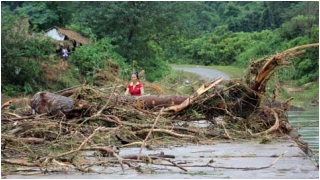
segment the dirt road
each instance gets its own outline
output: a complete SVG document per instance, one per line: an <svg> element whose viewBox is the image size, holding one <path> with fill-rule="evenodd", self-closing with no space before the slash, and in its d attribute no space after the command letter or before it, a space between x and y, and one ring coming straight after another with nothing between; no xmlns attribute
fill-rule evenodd
<svg viewBox="0 0 320 180"><path fill-rule="evenodd" d="M194 73L199 75L205 79L210 80L217 78L220 76L221 76L225 79L230 79L230 76L227 74L221 71L215 70L199 67L183 67L173 66L172 68L175 70L181 70Z"/></svg>

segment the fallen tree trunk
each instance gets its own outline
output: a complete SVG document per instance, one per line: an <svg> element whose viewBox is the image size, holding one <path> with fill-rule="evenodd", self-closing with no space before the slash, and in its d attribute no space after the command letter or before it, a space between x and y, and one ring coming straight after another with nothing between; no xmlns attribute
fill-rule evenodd
<svg viewBox="0 0 320 180"><path fill-rule="evenodd" d="M268 81L279 67L291 65L290 58L297 56L303 53L305 48L319 45L316 43L296 47L258 60L251 63L244 78L236 80L229 80L222 83L223 88L214 88L223 81L221 77L211 82L200 87L195 93L190 96L170 95L155 95L132 97L134 96L108 97L109 101L113 101L115 107L119 101L132 103L136 108L145 110L158 111L161 107L165 107L163 114L176 116L178 114L182 114L191 109L199 114L202 114L208 118L224 115L236 117L246 118L259 107L264 95L266 86ZM73 100L66 97L46 92L38 92L31 100L31 107L39 113L57 114L61 112L69 116L80 116L79 110L83 110L89 107L88 103L84 103L78 100Z"/></svg>
<svg viewBox="0 0 320 180"><path fill-rule="evenodd" d="M168 108L164 109L164 114L176 113L182 110L192 103L204 93L210 89L215 86L217 86L218 83L222 81L222 76L211 82L203 85L194 93L190 96L172 95L157 95L142 96L136 97L136 103L137 107L147 109L157 109L162 107L166 107Z"/></svg>
<svg viewBox="0 0 320 180"><path fill-rule="evenodd" d="M267 82L272 75L276 67L292 65L291 64L290 58L292 58L301 54L305 52L304 48L313 47L313 46L317 46L320 44L316 43L313 43L315 44L307 44L302 46L298 46L287 50L281 53L278 53L274 55L266 57L256 61L252 62L250 66L251 68L254 67L254 72L255 77L253 85L251 88L259 93L264 93ZM265 61L265 63L262 67L262 62L263 64Z"/></svg>
<svg viewBox="0 0 320 180"><path fill-rule="evenodd" d="M167 107L181 104L183 102L188 98L188 96L178 95L149 95L145 96L140 96L136 98L136 104L138 108L143 109L150 109L155 110L159 109L163 107Z"/></svg>

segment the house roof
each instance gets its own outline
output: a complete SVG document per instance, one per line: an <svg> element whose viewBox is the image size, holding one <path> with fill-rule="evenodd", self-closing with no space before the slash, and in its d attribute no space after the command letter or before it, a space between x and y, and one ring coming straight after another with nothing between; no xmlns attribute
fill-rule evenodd
<svg viewBox="0 0 320 180"><path fill-rule="evenodd" d="M47 32L53 29L57 29L58 33L66 36L70 39L72 39L80 43L85 45L90 44L90 39L86 37L85 37L78 33L74 31L67 29L62 28L55 26L45 31L46 32Z"/></svg>

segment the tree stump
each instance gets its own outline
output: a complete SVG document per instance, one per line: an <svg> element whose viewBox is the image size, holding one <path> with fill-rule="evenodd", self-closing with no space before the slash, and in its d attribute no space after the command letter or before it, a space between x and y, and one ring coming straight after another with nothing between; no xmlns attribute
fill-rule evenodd
<svg viewBox="0 0 320 180"><path fill-rule="evenodd" d="M49 115L65 115L68 117L80 116L82 111L88 108L89 108L89 102L82 100L78 99L74 100L68 97L63 96L48 92L37 92L30 100L30 105L31 107L36 113L41 114L46 113Z"/></svg>

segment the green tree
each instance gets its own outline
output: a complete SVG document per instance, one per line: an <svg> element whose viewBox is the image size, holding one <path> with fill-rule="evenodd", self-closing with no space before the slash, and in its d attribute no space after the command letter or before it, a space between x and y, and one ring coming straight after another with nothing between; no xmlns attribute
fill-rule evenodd
<svg viewBox="0 0 320 180"><path fill-rule="evenodd" d="M163 50L168 45L170 45L169 41L173 41L180 36L187 35L190 29L185 28L189 24L181 20L187 20L181 17L192 7L193 2L135 2L130 1L128 2L93 2L95 3L78 2L76 7L83 10L75 15L73 22L77 22L79 27L89 27L98 38L108 37L111 41L111 43L117 46L116 51L123 56L128 64L130 64L135 60L139 66L145 69L148 68L153 72L162 71L157 78L161 78L167 71L167 65L158 67L154 66L145 66L148 64L153 64L148 61L154 61L161 64L166 64L165 60L160 58ZM156 79L150 78L151 81Z"/></svg>
<svg viewBox="0 0 320 180"><path fill-rule="evenodd" d="M22 15L27 16L29 17L36 30L45 30L52 27L53 26L61 26L63 27L71 21L71 18L69 18L73 11L74 10L72 2L56 1L46 1L48 2L40 1L30 1L23 3L22 7L19 7L15 10Z"/></svg>
<svg viewBox="0 0 320 180"><path fill-rule="evenodd" d="M80 69L81 73L87 72L94 73L94 69L103 67L106 60L103 56L107 48L101 48L105 44L112 45L113 51L123 58L123 63L131 67L123 71L127 72L142 69L146 70L148 80L152 81L162 78L169 70L168 62L175 63L220 64L236 64L242 66L246 66L252 58L254 59L281 51L303 43L309 43L318 42L319 2L213 2L156 2L145 2L131 1L111 2L96 1L92 2L74 1L72 2L25 2L21 3L3 2L2 4L9 5L11 9L19 7L14 11L29 18L37 30L42 31L56 25L70 28L87 36L95 43L92 47L79 48L78 53L83 55L81 60L83 64L76 64ZM313 63L301 63L299 59L297 64L300 75L297 77L303 77L309 71L308 67L312 68ZM309 59L313 62L315 52L308 51L304 59ZM24 47L24 54L32 52L39 47ZM104 38L108 39L109 43L104 43ZM43 59L38 53L38 59Z"/></svg>
<svg viewBox="0 0 320 180"><path fill-rule="evenodd" d="M306 35L310 38L312 38L311 35L312 35L313 27L318 27L319 21L319 3L317 2L302 2L290 8L293 9L285 14L284 13L284 17L288 20L282 24L281 27L282 32L281 33L284 38L288 39L292 39L298 36L302 36ZM316 38L315 41L319 41Z"/></svg>
<svg viewBox="0 0 320 180"><path fill-rule="evenodd" d="M100 69L104 70L108 70L108 60L111 59L116 61L120 66L123 71L122 70L123 75L128 75L129 73L130 72L126 72L127 66L124 62L124 58L122 57L114 51L114 46L112 45L111 44L109 39L105 38L102 39L95 42L89 46L82 46L77 48L70 58L70 62L76 66L79 70L80 74L84 76L87 80L88 83L92 83L91 81L93 76L96 71Z"/></svg>
<svg viewBox="0 0 320 180"><path fill-rule="evenodd" d="M18 92L31 93L37 90L40 86L41 81L41 77L40 60L47 59L50 53L54 52L54 48L48 39L44 40L36 37L30 37L29 32L27 19L15 15L11 12L6 7L2 7L1 26L1 82L2 92L6 94L13 95Z"/></svg>

